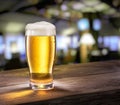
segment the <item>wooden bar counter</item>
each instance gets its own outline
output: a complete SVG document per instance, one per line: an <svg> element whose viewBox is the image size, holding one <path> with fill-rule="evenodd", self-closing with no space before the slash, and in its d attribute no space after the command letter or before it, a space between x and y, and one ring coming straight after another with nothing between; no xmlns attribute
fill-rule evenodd
<svg viewBox="0 0 120 105"><path fill-rule="evenodd" d="M34 91L30 89L29 84L29 77L28 68L19 69L15 70L3 71L0 72L0 105L51 105L120 105L120 61L118 60L116 61L110 61L98 62L79 64L72 64L57 66L54 67L54 81L55 87L53 90L45 91Z"/></svg>

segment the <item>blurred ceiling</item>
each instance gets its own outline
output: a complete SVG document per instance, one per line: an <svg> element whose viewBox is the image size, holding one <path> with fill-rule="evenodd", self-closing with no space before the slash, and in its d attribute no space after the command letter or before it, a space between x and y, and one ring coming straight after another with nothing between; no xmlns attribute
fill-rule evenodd
<svg viewBox="0 0 120 105"><path fill-rule="evenodd" d="M25 24L29 22L39 21L44 20L52 21L52 19L57 20L64 19L62 20L73 21L82 18L84 13L97 13L102 17L108 18L111 19L111 18L114 19L115 17L120 24L120 0L14 0L14 3L13 0L0 0L0 28L4 27L3 26L8 24L8 22L12 22L11 21L20 23ZM113 22L115 23L114 20Z"/></svg>
<svg viewBox="0 0 120 105"><path fill-rule="evenodd" d="M9 12L15 12L29 14L37 15L42 17L42 16L47 18L53 16L61 18L66 18L71 17L72 13L78 13L77 17L78 16L82 14L79 13L91 12L93 13L100 12L102 14L106 15L110 17L120 17L120 0L14 0L14 3L13 0L0 0L0 13L1 15Z"/></svg>

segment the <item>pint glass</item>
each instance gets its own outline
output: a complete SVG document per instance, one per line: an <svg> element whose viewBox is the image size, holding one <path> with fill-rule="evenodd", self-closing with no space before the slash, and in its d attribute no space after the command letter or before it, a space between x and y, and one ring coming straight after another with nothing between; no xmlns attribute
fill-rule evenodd
<svg viewBox="0 0 120 105"><path fill-rule="evenodd" d="M35 90L48 90L53 88L54 87L53 80L53 68L55 56L56 46L56 41L55 43L56 35L56 30L54 25L50 23L42 21L43 22L39 22L28 24L26 26L26 34L25 32L26 38L26 51L28 64L29 68L30 76L30 86Z"/></svg>

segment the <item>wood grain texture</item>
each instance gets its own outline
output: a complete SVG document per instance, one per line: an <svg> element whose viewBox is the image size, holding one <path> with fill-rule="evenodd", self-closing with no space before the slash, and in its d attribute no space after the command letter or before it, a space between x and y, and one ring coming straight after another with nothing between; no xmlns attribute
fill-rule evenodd
<svg viewBox="0 0 120 105"><path fill-rule="evenodd" d="M81 105L120 105L120 62L119 60L117 61L96 62L91 63L81 64L72 64L59 66L55 66L54 69L54 81L55 87L53 90L47 91L34 91L29 88L29 75L28 68L21 69L8 71L4 71L0 73L0 105L12 105L17 104L46 105L74 105L72 104Z"/></svg>

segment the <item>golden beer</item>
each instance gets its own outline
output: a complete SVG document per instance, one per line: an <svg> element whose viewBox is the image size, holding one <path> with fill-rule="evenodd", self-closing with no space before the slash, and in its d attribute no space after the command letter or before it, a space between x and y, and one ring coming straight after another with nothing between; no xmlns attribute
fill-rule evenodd
<svg viewBox="0 0 120 105"><path fill-rule="evenodd" d="M30 75L30 84L32 87L32 89L40 89L44 90L53 88L53 78L52 74L53 72L53 68L55 56L55 35L41 35L41 33L38 35L28 35L27 33L26 38L26 49L27 59L29 67ZM44 26L42 29L42 31L44 27L45 28ZM47 34L49 33L48 31ZM35 29L34 31L36 31Z"/></svg>

